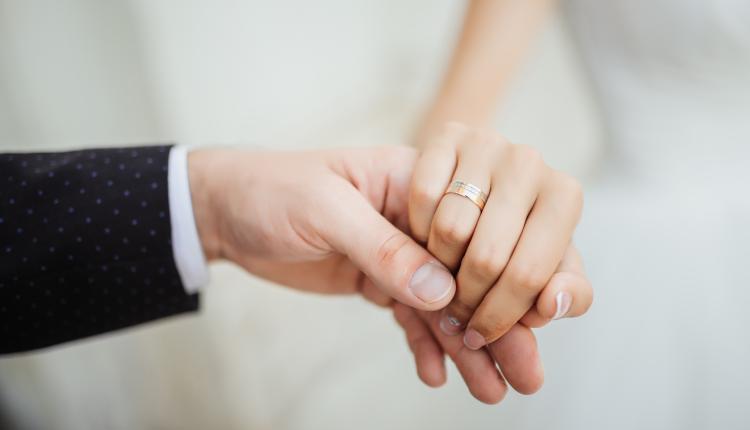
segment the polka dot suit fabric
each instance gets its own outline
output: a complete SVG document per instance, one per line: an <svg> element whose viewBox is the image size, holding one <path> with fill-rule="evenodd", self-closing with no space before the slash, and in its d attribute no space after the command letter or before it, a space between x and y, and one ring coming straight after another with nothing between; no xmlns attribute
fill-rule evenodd
<svg viewBox="0 0 750 430"><path fill-rule="evenodd" d="M126 327L163 317L198 309L198 296L185 293L174 262L171 236L167 176L169 146L86 150L58 153L0 154L0 353L30 350Z"/></svg>

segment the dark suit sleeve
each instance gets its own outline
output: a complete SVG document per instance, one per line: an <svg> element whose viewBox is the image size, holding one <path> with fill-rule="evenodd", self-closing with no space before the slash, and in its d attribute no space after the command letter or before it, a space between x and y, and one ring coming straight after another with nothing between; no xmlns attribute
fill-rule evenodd
<svg viewBox="0 0 750 430"><path fill-rule="evenodd" d="M0 154L0 353L16 352L38 348L97 334L196 309L199 297L185 293L175 265L172 248L167 177L169 146L117 148L56 153Z"/></svg>

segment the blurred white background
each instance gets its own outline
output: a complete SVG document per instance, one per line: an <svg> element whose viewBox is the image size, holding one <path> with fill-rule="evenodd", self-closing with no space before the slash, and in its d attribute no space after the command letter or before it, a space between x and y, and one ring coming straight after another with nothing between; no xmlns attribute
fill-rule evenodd
<svg viewBox="0 0 750 430"><path fill-rule="evenodd" d="M461 22L464 3L451 0L271 2L197 1L0 0L0 150L28 151L171 141L201 145L232 143L275 148L307 148L407 143L441 76ZM500 406L488 407L473 399L453 370L446 387L434 391L419 383L405 340L388 312L376 309L357 298L324 298L296 293L263 283L225 264L212 267L212 284L204 291L202 312L29 355L0 359L0 403L6 415L33 429L239 428L286 429L467 428L519 427L510 411L534 411L535 399L512 394ZM583 74L561 19L554 19L539 38L500 110L496 126L513 140L540 147L549 163L584 178L598 159L601 129ZM541 333L541 352L564 353L564 343L545 344ZM550 371L545 384L560 393L562 380ZM581 321L565 326L572 337Z"/></svg>

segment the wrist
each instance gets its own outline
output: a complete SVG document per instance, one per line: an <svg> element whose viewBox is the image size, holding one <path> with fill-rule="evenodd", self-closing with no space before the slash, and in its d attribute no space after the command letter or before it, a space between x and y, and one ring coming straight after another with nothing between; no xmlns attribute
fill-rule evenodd
<svg viewBox="0 0 750 430"><path fill-rule="evenodd" d="M222 251L219 215L222 211L216 210L221 193L216 193L216 182L221 182L220 151L212 150L195 150L188 153L188 173L191 198L196 225L202 248L208 262L222 258Z"/></svg>

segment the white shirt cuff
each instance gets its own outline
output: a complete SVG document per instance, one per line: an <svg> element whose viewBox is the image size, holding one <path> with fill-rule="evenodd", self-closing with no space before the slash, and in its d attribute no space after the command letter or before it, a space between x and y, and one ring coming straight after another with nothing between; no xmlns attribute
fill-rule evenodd
<svg viewBox="0 0 750 430"><path fill-rule="evenodd" d="M177 269L185 289L188 294L196 293L209 282L208 268L199 237L193 211L189 183L187 156L188 151L185 147L180 145L172 147L169 155L168 170L168 189L173 253Z"/></svg>

